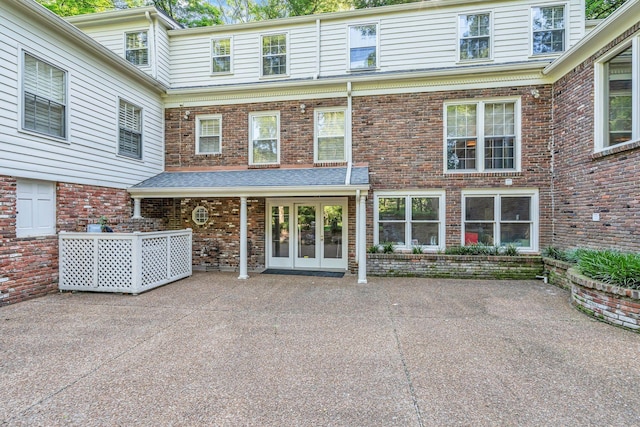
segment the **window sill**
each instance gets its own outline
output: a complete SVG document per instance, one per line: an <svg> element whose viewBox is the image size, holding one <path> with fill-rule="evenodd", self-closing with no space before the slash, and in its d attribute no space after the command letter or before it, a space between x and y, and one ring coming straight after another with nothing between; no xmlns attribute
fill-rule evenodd
<svg viewBox="0 0 640 427"><path fill-rule="evenodd" d="M340 167L347 166L347 162L343 160L339 160L341 161L318 161L314 162L313 166L316 167Z"/></svg>
<svg viewBox="0 0 640 427"><path fill-rule="evenodd" d="M119 154L116 154L116 157L123 160L126 160L138 163L144 163L144 160L140 158L140 159L123 155Z"/></svg>
<svg viewBox="0 0 640 427"><path fill-rule="evenodd" d="M445 171L445 175L456 176L461 176L468 177L466 176L477 177L495 176L500 177L511 177L522 176L522 172L514 170L496 171L488 171L482 172L470 170L468 171Z"/></svg>
<svg viewBox="0 0 640 427"><path fill-rule="evenodd" d="M276 75L262 75L258 78L261 80L270 80L285 79L290 77L289 74L280 74Z"/></svg>
<svg viewBox="0 0 640 427"><path fill-rule="evenodd" d="M213 157L220 156L223 154L220 152L196 152L195 154L198 156L204 156Z"/></svg>
<svg viewBox="0 0 640 427"><path fill-rule="evenodd" d="M210 77L218 77L231 76L235 73L232 71L228 71L230 72L222 72L210 73Z"/></svg>
<svg viewBox="0 0 640 427"><path fill-rule="evenodd" d="M280 164L250 164L249 166L248 164L248 169L265 169L280 168Z"/></svg>
<svg viewBox="0 0 640 427"><path fill-rule="evenodd" d="M369 68L365 68L347 69L348 74L349 73L360 73L365 72L380 71L380 68L378 67L373 67Z"/></svg>
<svg viewBox="0 0 640 427"><path fill-rule="evenodd" d="M68 138L62 138L47 134L29 130L21 128L17 130L20 133L25 134L44 139L44 142L53 142L61 144L69 145L71 144Z"/></svg>
<svg viewBox="0 0 640 427"><path fill-rule="evenodd" d="M640 148L640 140L635 140L620 144L610 147L604 149L596 152L591 155L591 160L597 160L605 157L623 152L632 151L636 149Z"/></svg>
<svg viewBox="0 0 640 427"><path fill-rule="evenodd" d="M458 65L471 65L487 63L493 63L495 59L491 58L479 58L477 59L468 59L464 60L460 59L455 63Z"/></svg>

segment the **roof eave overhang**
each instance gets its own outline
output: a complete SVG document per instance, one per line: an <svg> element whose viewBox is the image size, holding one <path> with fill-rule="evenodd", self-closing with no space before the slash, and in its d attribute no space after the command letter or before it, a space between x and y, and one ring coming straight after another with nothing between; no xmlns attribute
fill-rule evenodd
<svg viewBox="0 0 640 427"><path fill-rule="evenodd" d="M555 81L565 75L570 71L585 61L617 37L626 31L638 22L638 16L640 16L640 0L629 0L624 4L577 43L554 61L543 70L543 74Z"/></svg>
<svg viewBox="0 0 640 427"><path fill-rule="evenodd" d="M354 195L358 190L366 194L369 190L371 186L362 184L363 185L342 185L308 186L266 187L257 186L239 187L202 187L182 188L178 187L164 188L129 188L128 191L133 198L174 198L197 197L223 197L227 198L232 197L286 197L301 196L305 197L318 196L345 196Z"/></svg>

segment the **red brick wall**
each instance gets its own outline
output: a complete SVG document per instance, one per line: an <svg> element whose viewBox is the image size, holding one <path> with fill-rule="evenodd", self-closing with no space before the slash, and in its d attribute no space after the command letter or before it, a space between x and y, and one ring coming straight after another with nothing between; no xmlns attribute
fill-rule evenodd
<svg viewBox="0 0 640 427"><path fill-rule="evenodd" d="M16 238L16 179L12 177L0 176L0 305L10 304L45 294L57 290L58 274L58 235L51 236L22 238ZM56 213L57 231L86 231L87 223L97 223L101 215L107 216L110 226L116 231L158 231L164 222L151 219L131 220L131 200L126 190L64 183L58 183L56 187Z"/></svg>
<svg viewBox="0 0 640 427"><path fill-rule="evenodd" d="M562 248L611 248L629 251L640 251L640 172L637 167L640 162L640 144L621 150L615 149L608 155L594 155L594 62L601 56L640 28L640 23L554 84L554 103L553 112L556 125L554 131L554 216L553 245ZM592 221L593 213L600 214L600 221Z"/></svg>

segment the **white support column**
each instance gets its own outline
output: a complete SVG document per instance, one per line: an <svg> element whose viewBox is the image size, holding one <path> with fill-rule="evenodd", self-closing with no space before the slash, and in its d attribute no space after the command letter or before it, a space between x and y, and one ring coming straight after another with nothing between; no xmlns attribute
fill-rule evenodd
<svg viewBox="0 0 640 427"><path fill-rule="evenodd" d="M138 219L142 218L141 213L141 199L139 198L134 198L134 206L133 219Z"/></svg>
<svg viewBox="0 0 640 427"><path fill-rule="evenodd" d="M248 279L247 266L247 241L248 237L247 228L247 197L241 197L240 216L240 246L239 275L238 279Z"/></svg>
<svg viewBox="0 0 640 427"><path fill-rule="evenodd" d="M357 227L359 238L357 241L358 249L358 283L363 284L367 284L366 271L367 267L366 238L366 193L360 195L359 204L359 214L357 218Z"/></svg>

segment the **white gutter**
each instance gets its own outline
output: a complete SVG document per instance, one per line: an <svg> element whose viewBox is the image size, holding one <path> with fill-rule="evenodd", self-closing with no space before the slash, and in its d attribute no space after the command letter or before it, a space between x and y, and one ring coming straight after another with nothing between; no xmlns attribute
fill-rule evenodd
<svg viewBox="0 0 640 427"><path fill-rule="evenodd" d="M358 190L369 192L369 184L364 185L343 185L319 186L264 187L256 186L229 187L221 188L200 187L182 188L178 187L156 188L138 188L132 187L127 190L132 197L149 198L168 198L175 197L179 198L198 197L232 197L236 198L239 194L249 197L278 197L301 196L353 196L354 192Z"/></svg>
<svg viewBox="0 0 640 427"><path fill-rule="evenodd" d="M352 165L352 143L351 138L352 128L351 124L352 98L352 91L351 82L347 82L347 108L345 120L345 126L346 124L345 133L346 140L345 143L345 147L347 159L347 167L345 181L345 185L349 185L351 181Z"/></svg>

